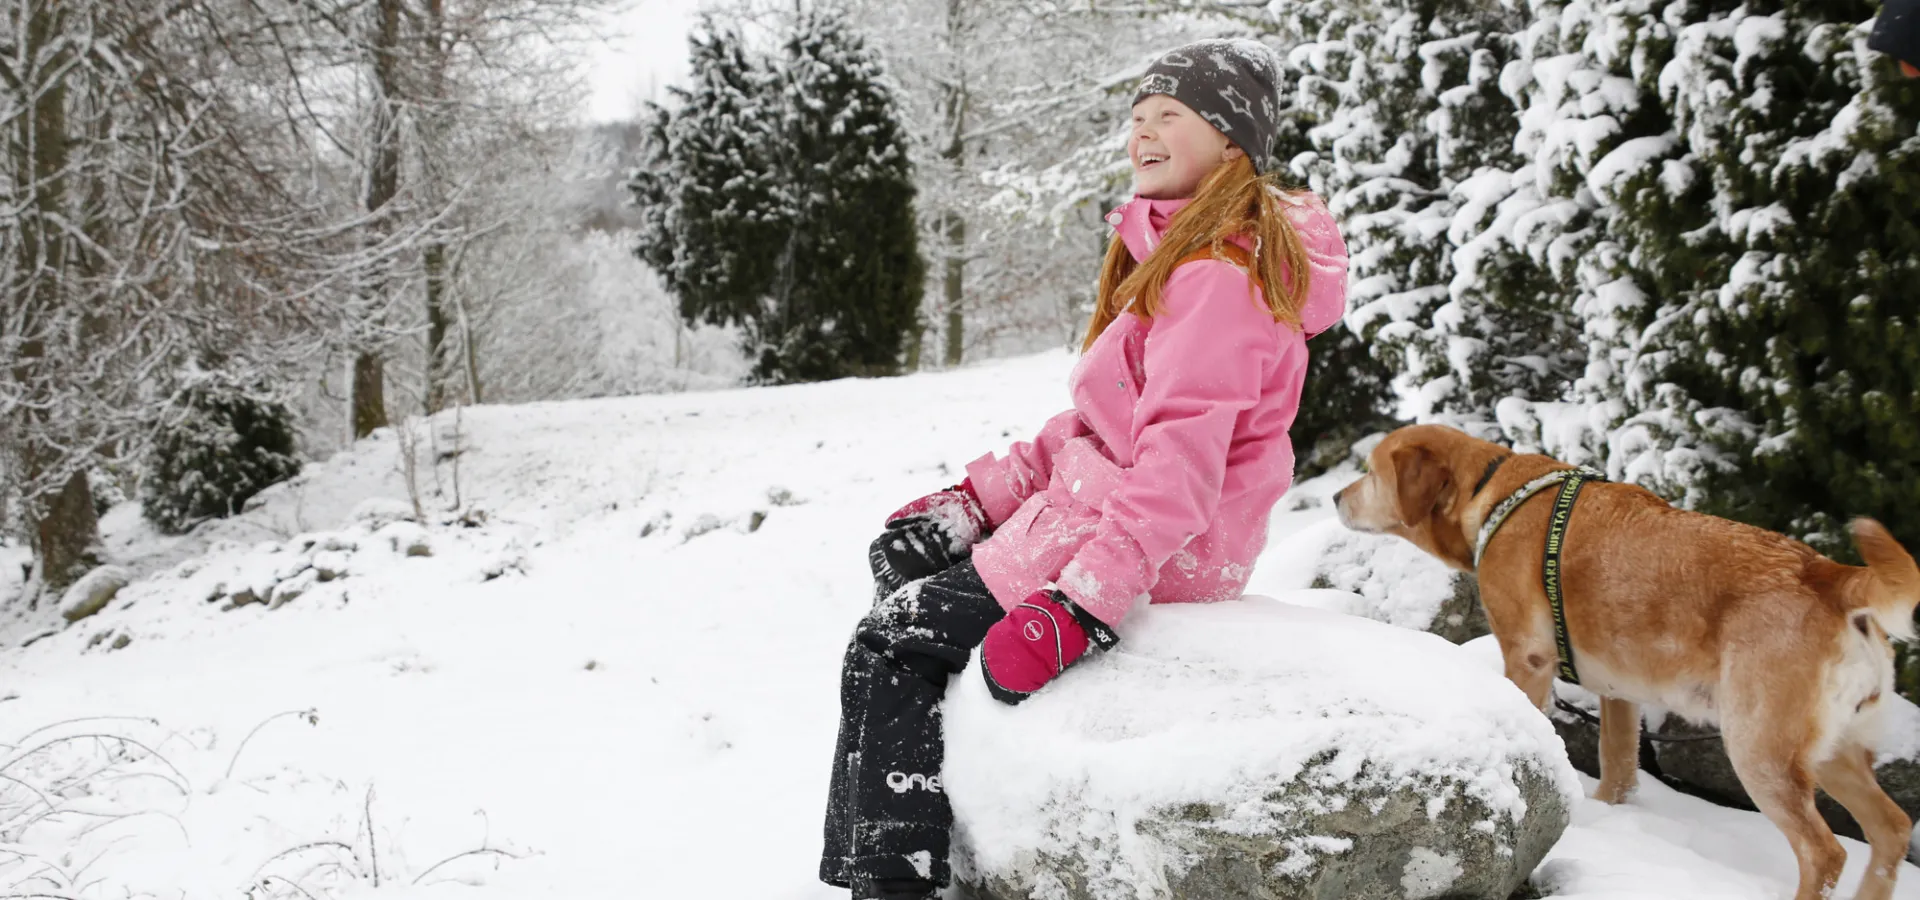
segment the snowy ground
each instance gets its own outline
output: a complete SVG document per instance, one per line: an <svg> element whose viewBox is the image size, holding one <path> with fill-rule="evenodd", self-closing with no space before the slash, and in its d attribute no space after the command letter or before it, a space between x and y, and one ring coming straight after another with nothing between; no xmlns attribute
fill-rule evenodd
<svg viewBox="0 0 1920 900"><path fill-rule="evenodd" d="M241 518L184 541L157 540L124 508L108 517L112 547L151 576L127 589L106 613L5 653L0 685L0 893L77 897L349 897L378 888L383 896L826 898L845 896L813 882L843 640L870 600L863 552L883 513L909 498L956 481L962 462L1024 435L1064 403L1068 355L1048 354L949 373L887 380L467 411L456 440L451 419L436 423L441 465L420 471L430 516L448 519L456 458L463 511L484 510L485 525L435 524L424 537L432 555L407 556L418 534L347 521L356 507L377 513L406 497L391 434L313 469ZM1637 801L1619 809L1588 803L1535 880L1555 898L1768 899L1789 896L1795 867L1784 838L1757 815L1714 807L1646 782ZM1306 542L1287 538L1326 521L1325 505L1289 508L1339 486L1333 481L1301 485L1276 515L1273 542L1251 589L1277 597L1306 585ZM261 594L309 563L338 574L275 610L258 603L223 612L237 590ZM48 610L0 625L0 646L16 647L59 624ZM0 547L0 598L17 588L20 551ZM1920 871L1905 867L1899 897L1920 899ZM1865 848L1847 841L1856 858L1841 889L1850 894Z"/></svg>

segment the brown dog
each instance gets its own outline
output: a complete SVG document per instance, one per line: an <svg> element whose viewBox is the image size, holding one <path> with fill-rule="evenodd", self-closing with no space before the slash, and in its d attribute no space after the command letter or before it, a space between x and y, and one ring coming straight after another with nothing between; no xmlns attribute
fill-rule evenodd
<svg viewBox="0 0 1920 900"><path fill-rule="evenodd" d="M1892 637L1911 639L1920 578L1914 560L1877 521L1857 519L1851 528L1867 567L1836 564L1799 541L1732 521L1677 509L1638 486L1592 482L1579 496L1566 531L1563 557L1564 613L1579 681L1601 697L1601 775L1596 798L1621 803L1636 782L1641 703L1656 705L1697 721L1718 722L1735 771L1761 811L1787 835L1799 863L1798 900L1830 898L1845 862L1844 851L1814 807L1816 784L1844 805L1868 835L1873 854L1856 899L1889 899L1909 841L1910 819L1876 784L1870 749L1878 700L1893 689ZM1540 475L1572 467L1546 456L1521 454L1443 426L1411 426L1391 433L1370 455L1368 473L1335 496L1341 521L1353 530L1401 536L1455 568L1475 572L1474 554L1482 525L1495 506ZM1481 596L1510 678L1542 710L1549 701L1560 656L1543 578L1543 552L1556 489L1549 488L1520 505L1486 543L1477 571Z"/></svg>

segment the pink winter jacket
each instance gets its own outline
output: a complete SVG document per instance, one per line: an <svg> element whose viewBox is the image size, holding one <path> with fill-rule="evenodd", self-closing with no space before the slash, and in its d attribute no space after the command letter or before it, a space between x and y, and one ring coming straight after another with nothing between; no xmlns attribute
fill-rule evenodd
<svg viewBox="0 0 1920 900"><path fill-rule="evenodd" d="M967 465L967 474L996 530L972 551L977 570L998 601L1008 609L1051 582L1089 613L1111 625L1119 622L1135 602L1213 602L1239 597L1265 541L1270 510L1291 485L1294 457L1288 431L1296 416L1307 365L1306 337L1329 328L1344 312L1348 259L1340 231L1321 200L1307 194L1287 212L1305 243L1312 268L1302 330L1274 321L1245 270L1220 259L1179 265L1163 288L1163 314L1149 321L1124 312L1096 339L1070 375L1073 408L1049 419L1032 442L1015 443L1004 458L989 453ZM1107 216L1137 261L1154 251L1170 217L1188 202L1135 199Z"/></svg>

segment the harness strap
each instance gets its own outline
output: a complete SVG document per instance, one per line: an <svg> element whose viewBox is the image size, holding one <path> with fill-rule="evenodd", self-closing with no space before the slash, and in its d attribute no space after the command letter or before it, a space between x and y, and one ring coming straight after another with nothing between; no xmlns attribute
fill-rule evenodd
<svg viewBox="0 0 1920 900"><path fill-rule="evenodd" d="M1577 497L1586 482L1593 479L1586 473L1575 470L1563 479L1552 513L1545 545L1543 565L1543 582L1549 601L1555 627L1555 636L1559 660L1559 673L1562 680L1575 685L1580 683L1572 662L1572 652L1564 611L1561 556L1568 524Z"/></svg>
<svg viewBox="0 0 1920 900"><path fill-rule="evenodd" d="M1478 568L1485 551L1494 535L1510 516L1525 502L1547 488L1560 483L1577 472L1583 472L1589 479L1606 480L1599 472L1588 469L1562 469L1547 473L1528 482L1501 502L1491 511L1479 530L1473 557L1474 567Z"/></svg>
<svg viewBox="0 0 1920 900"><path fill-rule="evenodd" d="M1589 467L1554 470L1528 482L1496 506L1483 523L1477 538L1473 560L1476 572L1491 540L1505 522L1523 503L1557 483L1560 488L1550 520L1543 561L1543 584L1547 593L1554 622L1560 677L1569 683L1580 684L1572 662L1572 652L1564 615L1561 553L1572 510L1581 488L1589 481L1607 481L1603 474Z"/></svg>

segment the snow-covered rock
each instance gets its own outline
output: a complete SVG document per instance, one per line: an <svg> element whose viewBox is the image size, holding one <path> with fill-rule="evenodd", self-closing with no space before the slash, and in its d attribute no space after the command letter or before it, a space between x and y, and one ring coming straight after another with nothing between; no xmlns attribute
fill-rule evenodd
<svg viewBox="0 0 1920 900"><path fill-rule="evenodd" d="M350 512L348 517L350 521L364 525L370 530L378 530L391 523L400 522L411 522L415 517L414 509L409 502L389 497L371 497L356 504Z"/></svg>
<svg viewBox="0 0 1920 900"><path fill-rule="evenodd" d="M955 682L945 713L948 753L943 782L956 810L956 871L984 898L1078 900L1252 896L1283 898L1508 898L1565 830L1581 788L1550 723L1506 680L1443 639L1322 609L1324 597L1303 595L1304 606L1262 598L1204 606L1147 607L1130 616L1117 649L1078 667L1018 708L997 704L973 672Z"/></svg>
<svg viewBox="0 0 1920 900"><path fill-rule="evenodd" d="M105 608L131 580L131 574L123 568L112 565L104 565L95 568L68 587L61 597L59 608L63 618L68 622L75 622L96 614Z"/></svg>
<svg viewBox="0 0 1920 900"><path fill-rule="evenodd" d="M1405 628L1429 631L1458 644L1490 632L1479 598L1477 581L1472 574L1456 571L1400 537L1353 532L1333 520L1317 526L1325 546L1315 566L1314 587L1335 589L1355 594L1355 601L1346 612Z"/></svg>

